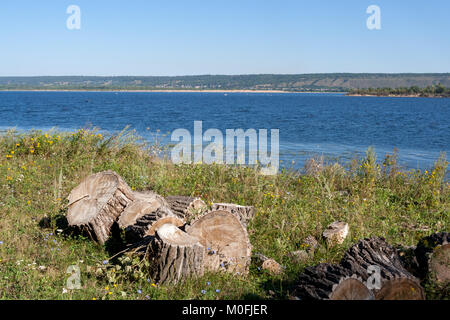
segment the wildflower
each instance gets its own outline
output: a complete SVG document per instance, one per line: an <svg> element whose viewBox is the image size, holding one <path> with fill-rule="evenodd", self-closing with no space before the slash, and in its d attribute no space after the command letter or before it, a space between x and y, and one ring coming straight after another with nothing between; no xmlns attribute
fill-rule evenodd
<svg viewBox="0 0 450 320"><path fill-rule="evenodd" d="M66 288L63 288L62 293L63 294L67 293L68 292Z"/></svg>
<svg viewBox="0 0 450 320"><path fill-rule="evenodd" d="M218 289L216 289L216 293L220 293L220 290Z"/></svg>
<svg viewBox="0 0 450 320"><path fill-rule="evenodd" d="M94 298L93 296L92 300L96 300L95 296Z"/></svg>
<svg viewBox="0 0 450 320"><path fill-rule="evenodd" d="M105 289L107 292L109 290L109 286L106 286Z"/></svg>
<svg viewBox="0 0 450 320"><path fill-rule="evenodd" d="M223 262L219 265L224 268L225 266Z"/></svg>
<svg viewBox="0 0 450 320"><path fill-rule="evenodd" d="M201 290L201 292L202 294L206 294L206 290Z"/></svg>
<svg viewBox="0 0 450 320"><path fill-rule="evenodd" d="M12 154L16 153L12 150L12 151L9 152Z"/></svg>
<svg viewBox="0 0 450 320"><path fill-rule="evenodd" d="M112 292L110 291L109 290L108 295L112 295Z"/></svg>
<svg viewBox="0 0 450 320"><path fill-rule="evenodd" d="M150 296L148 295L145 296L146 299L150 300Z"/></svg>
<svg viewBox="0 0 450 320"><path fill-rule="evenodd" d="M151 286L156 287L156 284L154 283L152 283Z"/></svg>
<svg viewBox="0 0 450 320"><path fill-rule="evenodd" d="M211 283L209 281L205 284L207 284L208 287Z"/></svg>
<svg viewBox="0 0 450 320"><path fill-rule="evenodd" d="M0 245L4 244L3 243L3 241L0 241Z"/></svg>
<svg viewBox="0 0 450 320"><path fill-rule="evenodd" d="M108 260L104 260L103 263L104 265L108 264Z"/></svg>
<svg viewBox="0 0 450 320"><path fill-rule="evenodd" d="M149 284L151 281L148 277L146 280Z"/></svg>
<svg viewBox="0 0 450 320"><path fill-rule="evenodd" d="M137 292L139 294L143 293L142 292L142 290L138 289Z"/></svg>
<svg viewBox="0 0 450 320"><path fill-rule="evenodd" d="M9 153L8 155L7 153L6 158L12 158L12 157Z"/></svg>

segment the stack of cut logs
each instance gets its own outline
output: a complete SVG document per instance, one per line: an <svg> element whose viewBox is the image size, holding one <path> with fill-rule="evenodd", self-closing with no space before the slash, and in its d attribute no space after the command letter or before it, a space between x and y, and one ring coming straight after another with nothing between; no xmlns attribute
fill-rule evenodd
<svg viewBox="0 0 450 320"><path fill-rule="evenodd" d="M88 176L67 196L69 200L67 218L69 226L80 229L95 241L104 244L112 234L112 229L115 224L123 231L128 244L145 244L145 257L150 260L150 271L154 280L160 283L177 282L185 277L202 275L205 270L221 270L242 274L248 273L251 256L251 246L246 227L248 222L254 215L254 208L234 204L214 203L211 210L207 210L207 206L201 199L183 196L170 196L165 198L151 191L134 192L118 174L112 171L105 171Z"/></svg>
<svg viewBox="0 0 450 320"><path fill-rule="evenodd" d="M160 283L177 282L186 277L202 275L205 270L215 271L220 270L242 274L248 274L252 250L247 231L247 224L255 215L254 207L223 203L214 203L209 211L202 199L183 196L173 196L163 197L151 191L134 192L119 175L110 170L87 176L69 195L67 219L70 226L83 230L94 240L102 244L111 236L114 224L124 232L127 243L131 246L139 244L140 249L144 248L144 257L150 261L150 272L154 280ZM299 276L299 280L293 295L300 299L370 300L375 299L424 299L424 291L419 282L432 274L435 280L441 283L448 283L450 279L450 233L442 232L423 238L412 251L413 260L405 259L405 253L391 246L382 238L363 239L347 250L339 265L323 263L313 267L309 267ZM328 245L342 244L348 232L348 225L343 222L334 222L323 234ZM265 263L274 263L273 259L266 259ZM281 267L276 267L277 274L281 272Z"/></svg>
<svg viewBox="0 0 450 320"><path fill-rule="evenodd" d="M440 285L450 285L450 234L446 232L440 232L421 239L416 247L411 249L395 248L390 245L382 238L371 238L363 239L348 249L338 265L323 263L313 267L306 268L299 278L299 282L294 291L294 296L302 300L318 299L345 300L418 300L425 299L424 291L420 283L423 279L430 279ZM407 250L412 254L406 255Z"/></svg>

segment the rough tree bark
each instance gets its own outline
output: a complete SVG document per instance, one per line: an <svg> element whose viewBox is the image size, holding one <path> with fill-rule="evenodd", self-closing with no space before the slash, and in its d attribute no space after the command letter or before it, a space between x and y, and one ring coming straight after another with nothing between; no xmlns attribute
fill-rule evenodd
<svg viewBox="0 0 450 320"><path fill-rule="evenodd" d="M255 210L253 206L243 206L235 204L229 203L213 203L212 206L211 210L214 211L222 210L231 212L232 214L236 215L241 222L244 226L246 228L249 222L249 221L253 219L255 215Z"/></svg>
<svg viewBox="0 0 450 320"><path fill-rule="evenodd" d="M207 207L204 201L199 198L186 196L168 196L165 198L169 206L174 213L186 221L192 219L195 214L202 213Z"/></svg>
<svg viewBox="0 0 450 320"><path fill-rule="evenodd" d="M379 268L379 282L380 287L371 288L374 293L376 299L383 299L420 300L424 299L424 293L423 289L420 285L419 280L410 273L404 268L396 250L382 238L371 238L369 239L363 239L347 250L342 259L340 265L349 270L351 274L360 277L364 283L370 278L375 279L372 272L375 272L375 268Z"/></svg>
<svg viewBox="0 0 450 320"><path fill-rule="evenodd" d="M112 171L105 171L91 175L86 178L75 188L71 192L68 197L69 200L67 218L69 226L77 227L88 234L90 238L102 244L108 239L112 227L126 206L134 200L134 196L131 189L121 177L116 173Z"/></svg>
<svg viewBox="0 0 450 320"><path fill-rule="evenodd" d="M204 259L205 269L214 271L218 270L222 270L234 273L247 274L249 268L251 257L251 246L246 228L240 222L236 216L227 211L218 210L206 213L193 221L191 225L186 226L186 232L190 235L196 237L206 250Z"/></svg>
<svg viewBox="0 0 450 320"><path fill-rule="evenodd" d="M341 266L323 263L313 267L308 267L299 277L299 283L294 290L294 295L303 300L374 300L374 295L361 280L361 279L352 274L350 270L346 269Z"/></svg>
<svg viewBox="0 0 450 320"><path fill-rule="evenodd" d="M158 283L176 283L187 277L201 276L204 271L204 247L199 243L198 239L185 233L175 226L171 224L163 224L156 230L156 235L152 237L147 247L146 255L150 262L150 272L154 280Z"/></svg>

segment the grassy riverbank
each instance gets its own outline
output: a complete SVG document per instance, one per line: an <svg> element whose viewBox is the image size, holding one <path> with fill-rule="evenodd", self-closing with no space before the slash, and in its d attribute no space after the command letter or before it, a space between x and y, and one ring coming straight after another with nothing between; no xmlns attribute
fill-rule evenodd
<svg viewBox="0 0 450 320"><path fill-rule="evenodd" d="M450 209L450 188L444 178L447 162L441 157L430 171L417 171L401 172L396 168L395 156L387 157L382 165L376 165L374 153L369 150L366 159L355 159L346 170L336 164L317 169L314 163L310 164L306 175L284 171L275 176L261 176L256 169L216 165L175 165L156 157L160 147L141 145L129 131L107 138L95 131L80 130L73 133L50 132L8 133L0 137L0 288L0 298L6 299L253 299L287 298L291 284L304 267L322 262L338 262L345 250L360 238L372 236L383 236L391 243L407 246L416 244L419 238L437 231L449 231ZM224 274L206 274L201 278L188 280L179 286L159 286L149 279L139 261L108 260L120 248L120 244L98 245L87 239L66 234L64 220L68 194L86 175L108 169L115 170L135 190L151 188L162 195L193 195L201 197L207 202L232 202L256 207L257 215L248 227L254 251L273 258L287 267L283 276L272 276L252 266L248 277ZM350 233L343 245L328 249L325 245L304 263L296 263L287 253L302 249L302 241L310 234L318 239L326 226L337 219L350 223ZM66 290L67 269L70 265L79 265L81 273L81 290ZM442 293L436 293L431 287L427 287L428 298L442 297ZM108 273L110 279L97 269L113 266Z"/></svg>

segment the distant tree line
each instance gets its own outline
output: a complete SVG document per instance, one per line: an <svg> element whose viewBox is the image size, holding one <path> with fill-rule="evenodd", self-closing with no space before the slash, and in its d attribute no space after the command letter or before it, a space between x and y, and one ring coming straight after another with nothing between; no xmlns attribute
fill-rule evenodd
<svg viewBox="0 0 450 320"><path fill-rule="evenodd" d="M386 96L407 96L430 97L450 97L450 87L446 87L441 84L421 88L417 86L406 87L390 88L373 88L353 89L349 90L348 95L363 95Z"/></svg>
<svg viewBox="0 0 450 320"><path fill-rule="evenodd" d="M61 90L167 90L277 90L295 92L307 91L324 92L344 92L357 87L375 88L383 86L395 88L414 85L421 88L431 84L440 83L450 87L450 73L432 74L379 74L329 73L327 74L270 74L236 75L206 75L184 76L112 76L108 77L86 76L46 76L24 77L0 77L0 90L29 90L38 89Z"/></svg>

